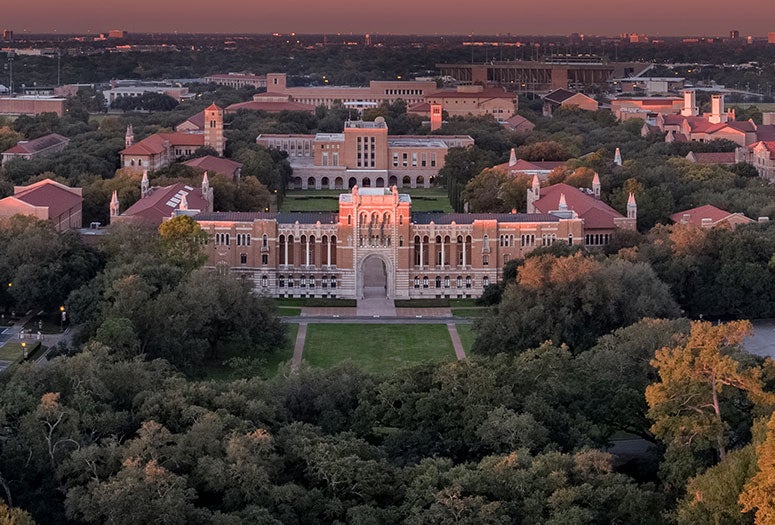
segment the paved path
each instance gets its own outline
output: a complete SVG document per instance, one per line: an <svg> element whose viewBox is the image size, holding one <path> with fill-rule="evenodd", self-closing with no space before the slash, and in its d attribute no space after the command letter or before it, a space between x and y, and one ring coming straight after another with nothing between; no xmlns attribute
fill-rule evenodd
<svg viewBox="0 0 775 525"><path fill-rule="evenodd" d="M384 297L377 297L366 295L365 298L359 299L357 303L356 315L360 317L394 317L398 315L393 301Z"/></svg>
<svg viewBox="0 0 775 525"><path fill-rule="evenodd" d="M456 327L455 323L447 323L448 330L458 360L461 361L466 359L466 354Z"/></svg>
<svg viewBox="0 0 775 525"><path fill-rule="evenodd" d="M302 361L302 357L307 333L307 322L300 322L298 329L291 366L291 370L293 373L298 372Z"/></svg>
<svg viewBox="0 0 775 525"><path fill-rule="evenodd" d="M301 312L300 317L338 317L357 318L358 316L369 317L376 315L383 317L415 318L420 317L424 318L427 317L447 319L454 317L450 308L386 308L381 311L365 311L361 308L351 307L303 307Z"/></svg>
<svg viewBox="0 0 775 525"><path fill-rule="evenodd" d="M0 348L8 341L19 341L19 334L24 327L25 324L32 318L34 314L29 313L18 320L15 324L0 331ZM3 372L7 368L13 364L11 361L6 361L0 360L0 372Z"/></svg>
<svg viewBox="0 0 775 525"><path fill-rule="evenodd" d="M360 317L356 316L342 317L307 317L298 316L294 317L282 317L280 321L289 324L395 324L399 325L414 324L446 324L451 322L455 324L473 324L474 320L465 318L411 317Z"/></svg>

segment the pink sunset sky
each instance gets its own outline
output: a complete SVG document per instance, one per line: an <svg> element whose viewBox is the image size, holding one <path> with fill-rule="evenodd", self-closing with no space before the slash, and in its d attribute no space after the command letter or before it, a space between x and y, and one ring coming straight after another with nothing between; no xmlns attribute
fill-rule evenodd
<svg viewBox="0 0 775 525"><path fill-rule="evenodd" d="M745 35L762 36L775 29L775 0L748 0L743 5L715 0L651 0L647 1L609 0L557 0L548 3L520 0L443 1L391 0L221 0L216 2L200 0L139 0L118 2L114 0L37 0L32 3L15 0L5 0L0 11L0 26L22 32L96 33L112 29L123 29L133 32L174 32L263 33L279 32L316 33L355 32L421 34L494 34L498 33L559 35L573 32L611 35L626 32L648 33L654 35L723 35L735 28Z"/></svg>

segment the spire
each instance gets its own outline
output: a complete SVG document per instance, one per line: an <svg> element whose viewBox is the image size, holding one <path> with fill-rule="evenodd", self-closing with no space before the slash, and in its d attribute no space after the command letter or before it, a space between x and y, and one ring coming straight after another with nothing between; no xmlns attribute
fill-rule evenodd
<svg viewBox="0 0 775 525"><path fill-rule="evenodd" d="M516 155L515 148L511 148L510 156L509 161L509 166L510 168L516 165L517 161L517 157Z"/></svg>
<svg viewBox="0 0 775 525"><path fill-rule="evenodd" d="M618 166L622 166L622 158L620 148L617 147L615 151L614 162L614 164Z"/></svg>
<svg viewBox="0 0 775 525"><path fill-rule="evenodd" d="M110 217L116 217L120 214L119 201L117 196L117 192L118 191L114 190L111 197L110 206Z"/></svg>
<svg viewBox="0 0 775 525"><path fill-rule="evenodd" d="M183 193L180 200L179 207L180 210L188 210L188 204L187 200L186 195L187 194Z"/></svg>
<svg viewBox="0 0 775 525"><path fill-rule="evenodd" d="M568 209L567 203L566 201L565 194L561 192L559 201L558 208L561 211L567 211Z"/></svg>
<svg viewBox="0 0 775 525"><path fill-rule="evenodd" d="M627 207L627 218L630 219L637 220L637 205L633 191L632 193L631 191L628 198Z"/></svg>
<svg viewBox="0 0 775 525"><path fill-rule="evenodd" d="M531 188L527 190L526 203L527 203L526 212L529 213L537 213L534 203L540 199L540 182L536 174L534 174L532 182Z"/></svg>
<svg viewBox="0 0 775 525"><path fill-rule="evenodd" d="M540 182L538 178L537 174L534 174L531 186L532 190L538 195L536 196L540 196Z"/></svg>
<svg viewBox="0 0 775 525"><path fill-rule="evenodd" d="M596 171L594 174L592 184L592 188L594 196L596 199L600 199L601 193L601 185L599 175Z"/></svg>
<svg viewBox="0 0 775 525"><path fill-rule="evenodd" d="M129 124L126 131L125 138L125 147L128 148L134 143L134 139L133 128L131 124Z"/></svg>
<svg viewBox="0 0 775 525"><path fill-rule="evenodd" d="M147 170L144 170L143 175L141 182L141 198L145 198L150 192L150 188L149 183L148 174Z"/></svg>
<svg viewBox="0 0 775 525"><path fill-rule="evenodd" d="M205 171L203 175L202 183L201 188L203 198L207 199L207 194L208 196L210 186L209 185L209 180L207 172Z"/></svg>

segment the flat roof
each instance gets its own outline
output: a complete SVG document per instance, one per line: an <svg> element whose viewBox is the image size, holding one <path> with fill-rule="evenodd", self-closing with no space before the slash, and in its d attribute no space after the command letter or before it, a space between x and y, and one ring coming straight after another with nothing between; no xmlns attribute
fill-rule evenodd
<svg viewBox="0 0 775 525"><path fill-rule="evenodd" d="M447 148L447 144L443 140L432 138L427 139L417 138L404 138L398 137L392 138L388 137L388 146L393 147L413 147L436 148Z"/></svg>

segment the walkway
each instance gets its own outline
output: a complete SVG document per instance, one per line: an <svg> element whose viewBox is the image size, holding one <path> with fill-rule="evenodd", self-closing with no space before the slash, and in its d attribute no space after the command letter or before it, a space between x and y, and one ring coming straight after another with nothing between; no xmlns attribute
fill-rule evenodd
<svg viewBox="0 0 775 525"><path fill-rule="evenodd" d="M458 360L461 361L466 359L465 351L463 346L459 335L455 323L447 323L448 330Z"/></svg>
<svg viewBox="0 0 775 525"><path fill-rule="evenodd" d="M361 309L361 304L367 300L362 300L358 302L359 307L303 307L300 316L304 318L313 317L311 318L325 317L342 318L373 317L373 315L379 315L383 317L414 318L426 318L426 317L439 319L452 318L451 308L397 308L391 305L377 304ZM378 301L384 302L386 300L383 299Z"/></svg>
<svg viewBox="0 0 775 525"><path fill-rule="evenodd" d="M300 322L298 329L291 366L292 373L298 372L301 364L304 347L306 339L307 329L307 322Z"/></svg>

